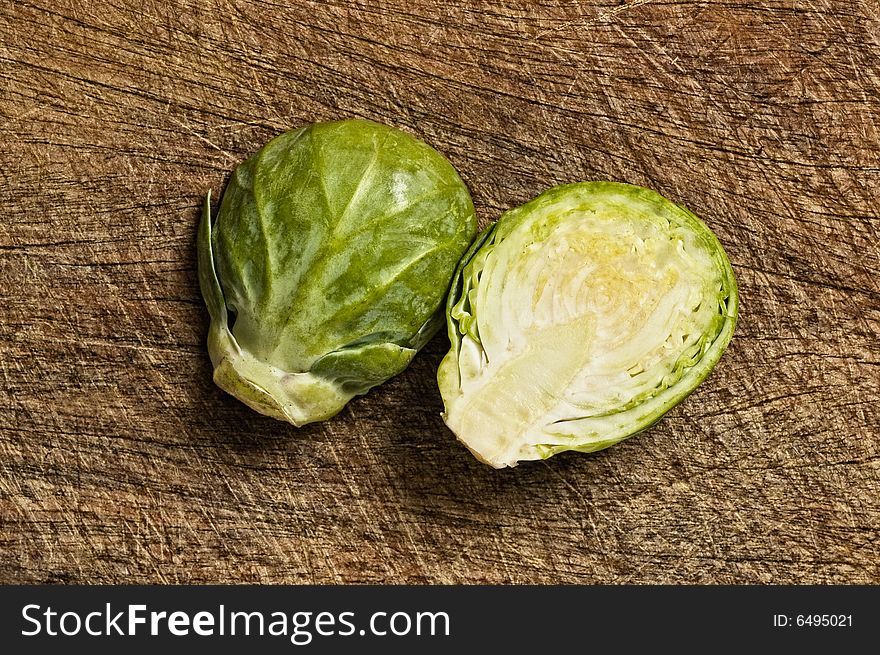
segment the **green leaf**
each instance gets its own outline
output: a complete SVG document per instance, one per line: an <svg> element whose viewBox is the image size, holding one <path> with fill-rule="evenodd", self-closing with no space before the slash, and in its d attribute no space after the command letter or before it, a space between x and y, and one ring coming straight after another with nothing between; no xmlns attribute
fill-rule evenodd
<svg viewBox="0 0 880 655"><path fill-rule="evenodd" d="M351 399L401 371L442 324L442 307L454 269L476 233L476 220L469 192L450 163L431 147L401 131L369 121L351 120L315 124L280 135L236 169L224 194L213 230L208 208L200 232L200 281L212 320L209 343L217 384L259 411L300 425L333 416Z"/></svg>

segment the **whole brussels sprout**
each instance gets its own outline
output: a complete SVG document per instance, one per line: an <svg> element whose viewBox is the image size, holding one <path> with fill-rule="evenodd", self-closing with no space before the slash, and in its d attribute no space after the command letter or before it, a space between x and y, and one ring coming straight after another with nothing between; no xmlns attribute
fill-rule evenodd
<svg viewBox="0 0 880 655"><path fill-rule="evenodd" d="M448 426L480 460L499 468L572 450L588 452L603 449L649 427L688 395L710 373L733 335L738 309L737 287L728 258L709 228L691 212L646 189L619 183L591 182L555 187L519 208L508 211L476 240L460 264L447 303L448 334L452 345L437 374Z"/></svg>
<svg viewBox="0 0 880 655"><path fill-rule="evenodd" d="M200 286L211 317L208 344L216 384L257 411L299 426L336 415L349 400L402 371L417 352L443 324L442 306L456 265L477 232L475 213L468 190L450 163L432 147L396 129L361 119L313 124L278 136L236 169L223 196L216 222L212 224L209 193L205 203L198 239Z"/></svg>

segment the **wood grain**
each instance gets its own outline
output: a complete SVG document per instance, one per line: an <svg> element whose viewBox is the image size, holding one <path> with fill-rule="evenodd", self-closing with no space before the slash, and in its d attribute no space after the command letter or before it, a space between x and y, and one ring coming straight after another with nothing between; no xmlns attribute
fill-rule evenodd
<svg viewBox="0 0 880 655"><path fill-rule="evenodd" d="M1 582L880 583L880 53L880 7L877 2L757 0L457 3L420 0L297 2L226 0L7 1L0 8L0 558ZM200 203L208 188L219 194L231 169L276 133L307 122L354 116L384 121L420 136L448 155L472 190L482 224L554 184L587 179L619 179L653 188L702 215L726 246L741 285L742 309L737 335L717 370L686 402L650 431L594 456L571 454L501 472L480 465L444 428L434 374L447 343L438 336L405 373L352 404L332 421L299 430L256 414L212 385L205 346L207 318L195 277L195 237Z"/></svg>

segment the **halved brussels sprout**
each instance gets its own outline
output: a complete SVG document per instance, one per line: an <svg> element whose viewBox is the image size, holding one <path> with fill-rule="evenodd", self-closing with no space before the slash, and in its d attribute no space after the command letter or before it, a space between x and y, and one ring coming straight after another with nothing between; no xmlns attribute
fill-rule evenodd
<svg viewBox="0 0 880 655"><path fill-rule="evenodd" d="M651 426L696 388L716 364L733 335L738 307L737 287L728 258L709 228L691 212L646 189L620 183L592 182L555 187L523 206L509 211L481 234L460 263L447 304L447 322L451 348L439 367L438 380L445 407L444 421L477 458L499 469L526 460L544 459L567 449L588 452L603 449Z"/></svg>
<svg viewBox="0 0 880 655"><path fill-rule="evenodd" d="M332 417L351 399L402 371L443 323L443 303L456 265L478 231L470 194L451 164L430 146L398 130L369 121L351 120L314 124L278 136L236 169L222 199L216 223L212 225L209 195L205 203L198 241L200 286L211 316L208 345L217 385L261 413L299 425Z"/></svg>

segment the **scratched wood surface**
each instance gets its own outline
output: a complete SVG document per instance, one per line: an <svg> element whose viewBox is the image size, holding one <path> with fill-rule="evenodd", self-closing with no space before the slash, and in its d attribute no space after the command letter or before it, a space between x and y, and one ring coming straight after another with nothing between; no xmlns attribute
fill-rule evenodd
<svg viewBox="0 0 880 655"><path fill-rule="evenodd" d="M4 1L0 13L0 582L880 583L880 252L880 5L876 2L756 0L459 3L422 0L275 2L235 0ZM737 334L718 368L700 389L652 430L596 455L568 454L501 472L473 460L444 427L434 373L447 344L438 336L402 375L354 402L336 419L300 430L258 415L214 387L204 344L208 318L196 285L195 242L199 206L207 189L219 194L231 170L270 137L306 122L356 116L382 121L418 134L451 158L472 190L482 225L555 183L613 178L651 187L701 214L725 244L739 279L743 305Z"/></svg>

